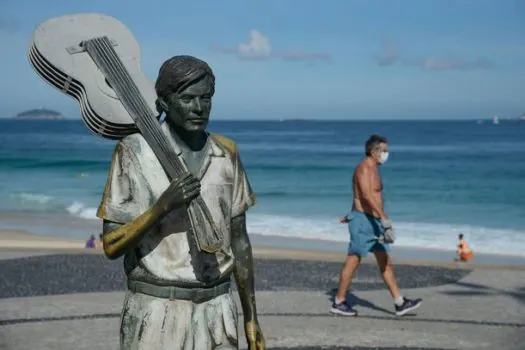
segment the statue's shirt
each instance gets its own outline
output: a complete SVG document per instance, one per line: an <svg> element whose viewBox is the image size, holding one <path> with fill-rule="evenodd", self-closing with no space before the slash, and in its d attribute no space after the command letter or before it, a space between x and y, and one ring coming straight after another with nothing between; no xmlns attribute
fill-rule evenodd
<svg viewBox="0 0 525 350"><path fill-rule="evenodd" d="M216 226L222 232L224 239L222 249L217 253L211 254L198 251L192 237L188 234L189 224L186 208L179 208L169 213L148 231L134 249L130 250L125 257L125 267L127 278L160 284L172 284L169 282L183 282L196 283L209 282L223 277L232 271L234 257L231 250L231 240L230 223L232 218L243 213L251 206L255 204L255 198L235 145L232 141L218 135L210 135L197 176L201 183L201 196L207 205ZM122 224L128 223L151 207L169 185L169 180L155 154L142 136L138 133L125 137L116 146L103 197L97 213L99 218ZM171 142L175 142L176 138L167 123L162 123L162 130ZM181 151L178 156L184 157Z"/></svg>

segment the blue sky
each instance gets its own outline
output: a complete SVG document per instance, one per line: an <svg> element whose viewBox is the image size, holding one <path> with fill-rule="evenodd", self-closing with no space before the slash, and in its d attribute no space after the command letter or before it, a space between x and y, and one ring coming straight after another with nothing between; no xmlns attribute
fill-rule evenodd
<svg viewBox="0 0 525 350"><path fill-rule="evenodd" d="M39 106L55 109L70 117L79 117L79 108L75 101L44 83L32 70L26 58L26 52L33 30L38 23L51 17L78 12L97 12L115 16L131 30L141 45L143 69L153 82L163 60L177 54L191 54L207 61L213 68L217 78L212 117L219 119L280 118L418 118L486 118L494 115L515 117L525 112L525 0L408 0L358 1L346 0L184 1L164 0L141 1L3 0L0 4L0 41L3 45L0 57L0 116L9 117L23 110Z"/></svg>

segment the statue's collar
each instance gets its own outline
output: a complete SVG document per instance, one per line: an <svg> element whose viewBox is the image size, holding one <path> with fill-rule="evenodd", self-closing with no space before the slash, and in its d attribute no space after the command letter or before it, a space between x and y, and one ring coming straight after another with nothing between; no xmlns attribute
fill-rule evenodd
<svg viewBox="0 0 525 350"><path fill-rule="evenodd" d="M175 149L177 156L179 156L182 154L182 150L180 146L179 146L182 142L179 137L176 133L167 122L162 122L161 127L164 133L169 139ZM218 157L224 157L224 150L219 146L218 146L213 138L208 132L207 134L207 143L209 144L208 151L208 155Z"/></svg>

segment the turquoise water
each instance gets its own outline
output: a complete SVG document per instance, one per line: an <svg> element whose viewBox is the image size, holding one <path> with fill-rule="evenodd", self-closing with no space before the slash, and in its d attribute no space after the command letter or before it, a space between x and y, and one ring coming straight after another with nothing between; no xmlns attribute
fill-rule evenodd
<svg viewBox="0 0 525 350"><path fill-rule="evenodd" d="M365 139L373 132L389 137L391 154L388 162L381 168L385 189L386 208L398 230L398 245L453 249L458 231L464 233L477 251L525 255L525 122L505 121L498 125L465 121L318 122L313 121L218 121L210 124L210 130L229 136L237 142L253 188L258 198L258 204L249 212L248 225L250 233L341 241L347 241L347 228L336 221L351 207L351 177L353 169L363 156ZM36 121L0 120L0 221L3 227L26 227L47 233L57 229L52 224L60 219L74 219L75 228L59 233L84 238L98 223L94 215L104 186L114 143L91 134L81 121Z"/></svg>

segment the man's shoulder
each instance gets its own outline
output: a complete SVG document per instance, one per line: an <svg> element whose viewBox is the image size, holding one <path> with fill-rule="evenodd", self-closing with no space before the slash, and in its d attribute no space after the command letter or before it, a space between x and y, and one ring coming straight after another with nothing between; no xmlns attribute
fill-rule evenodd
<svg viewBox="0 0 525 350"><path fill-rule="evenodd" d="M355 167L355 171L356 175L359 174L367 173L372 170L372 168L368 162L365 159L358 163L359 164Z"/></svg>
<svg viewBox="0 0 525 350"><path fill-rule="evenodd" d="M226 137L226 136L214 133L210 133L210 135L213 141L226 152L230 154L232 156L234 156L238 153L238 149L236 143L230 138Z"/></svg>
<svg viewBox="0 0 525 350"><path fill-rule="evenodd" d="M360 170L363 169L368 168L368 165L365 158L364 160L362 160L357 164L356 169L356 170Z"/></svg>

